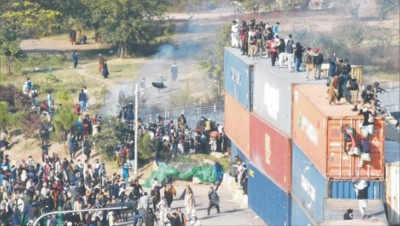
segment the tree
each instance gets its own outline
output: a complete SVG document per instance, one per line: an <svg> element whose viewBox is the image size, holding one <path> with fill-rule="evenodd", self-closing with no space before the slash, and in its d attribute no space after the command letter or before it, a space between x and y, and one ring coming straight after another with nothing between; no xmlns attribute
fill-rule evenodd
<svg viewBox="0 0 400 226"><path fill-rule="evenodd" d="M142 42L148 42L154 38L152 30L156 26L153 24L160 24L155 20L162 21L162 15L167 9L167 0L133 0L129 1L123 0L113 0L115 1L102 0L98 1L90 1L91 5L94 9L92 13L93 23L99 24L102 36L102 40L112 44L118 45L120 58L128 55L129 47Z"/></svg>
<svg viewBox="0 0 400 226"><path fill-rule="evenodd" d="M26 113L22 114L19 120L20 124L23 128L23 136L25 140L25 145L26 147L27 143L28 138L31 138L36 132L37 134L40 124L40 116L36 114L32 114L28 112L24 112Z"/></svg>
<svg viewBox="0 0 400 226"><path fill-rule="evenodd" d="M4 101L1 101L0 104L0 131L6 131L8 126L11 124L12 120L12 116L10 112L8 110L8 103Z"/></svg>
<svg viewBox="0 0 400 226"><path fill-rule="evenodd" d="M20 56L21 52L22 52L19 46L20 42L17 38L12 35L11 30L9 27L5 26L0 26L0 55L4 55L6 60L6 66L7 74L10 75L12 74L11 65L11 58L15 56ZM0 22L1 24L1 20L0 18Z"/></svg>
<svg viewBox="0 0 400 226"><path fill-rule="evenodd" d="M378 15L380 20L385 20L390 13L395 11L397 10L398 12L400 4L399 6L399 0L377 0L378 10Z"/></svg>
<svg viewBox="0 0 400 226"><path fill-rule="evenodd" d="M21 90L20 90L16 87L12 85L4 86L0 85L0 101L4 101L7 102L8 106L8 110L12 113L14 113L18 111L22 111L26 110L30 107L32 106L32 101L28 96L23 94Z"/></svg>
<svg viewBox="0 0 400 226"><path fill-rule="evenodd" d="M73 125L75 124L78 119L78 116L73 112L72 108L68 107L69 106L65 106L60 109L59 113L54 116L53 123L55 128L56 136L56 137L60 137L70 130Z"/></svg>
<svg viewBox="0 0 400 226"><path fill-rule="evenodd" d="M127 138L128 135L133 136L133 132L127 124L121 122L114 117L110 117L105 120L107 122L104 124L102 124L102 131L94 136L90 137L89 139L94 142L98 150L110 157L114 156L114 150L117 145L123 143Z"/></svg>
<svg viewBox="0 0 400 226"><path fill-rule="evenodd" d="M14 3L9 5L9 9L0 16L0 20L4 21L6 26L10 27L14 38L19 37L27 38L31 38L40 35L44 35L51 34L54 30L58 28L58 23L61 13L57 11L42 8L39 3L33 3L29 1L18 1Z"/></svg>
<svg viewBox="0 0 400 226"><path fill-rule="evenodd" d="M8 74L12 74L11 67L12 57L19 57L21 53L19 45L21 38L31 38L40 35L46 35L51 33L58 28L59 23L58 19L60 18L61 14L57 11L41 8L40 4L27 1L4 1L0 3L2 10L0 10L0 44L1 54L4 54L6 58L6 66Z"/></svg>
<svg viewBox="0 0 400 226"><path fill-rule="evenodd" d="M214 79L217 84L222 85L223 81L223 77L224 71L223 72L224 58L224 47L229 46L230 40L230 30L231 26L229 22L220 28L220 30L216 33L216 37L217 41L216 44L207 50L207 56L206 61L201 62L202 67L206 69L208 77ZM214 88L220 89L220 87L218 86Z"/></svg>

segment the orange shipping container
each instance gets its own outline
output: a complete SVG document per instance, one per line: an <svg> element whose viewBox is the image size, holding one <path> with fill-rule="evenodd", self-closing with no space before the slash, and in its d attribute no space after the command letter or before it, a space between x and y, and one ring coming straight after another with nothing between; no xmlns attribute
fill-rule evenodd
<svg viewBox="0 0 400 226"><path fill-rule="evenodd" d="M341 131L341 127L347 124L354 128L356 132L356 142L360 137L360 127L363 121L363 117L356 112L351 111L352 106L344 104L340 105L329 105L326 92L327 87L323 85L296 85L293 94L293 115L292 126L293 130L292 139L309 158L311 161L325 177L335 179L383 179L384 175L384 159L385 121L381 118L375 119L374 133L371 137L371 161L363 164L363 167L358 167L360 159L358 156L351 156L344 152L344 136Z"/></svg>
<svg viewBox="0 0 400 226"><path fill-rule="evenodd" d="M225 105L224 122L224 126L225 132L234 144L245 154L247 158L250 158L250 131L249 133L250 125L250 112L248 111L238 102L229 94L225 93Z"/></svg>

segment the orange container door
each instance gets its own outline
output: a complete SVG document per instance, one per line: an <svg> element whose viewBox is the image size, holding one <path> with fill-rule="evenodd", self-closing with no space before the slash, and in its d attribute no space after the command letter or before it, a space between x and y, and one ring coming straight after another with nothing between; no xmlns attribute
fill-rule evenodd
<svg viewBox="0 0 400 226"><path fill-rule="evenodd" d="M335 179L351 179L354 166L353 160L352 159L353 157L344 152L344 135L341 130L342 126L347 125L356 129L356 120L331 119L328 122L328 142L327 165L327 177ZM346 149L350 149L350 145L347 145Z"/></svg>
<svg viewBox="0 0 400 226"><path fill-rule="evenodd" d="M356 167L354 173L354 178L370 179L374 179L372 180L378 179L380 180L384 178L384 161L385 127L385 121L380 119L375 121L374 130L374 134L370 137L371 143L371 162L365 162L362 167ZM360 160L356 157L354 161L357 166Z"/></svg>

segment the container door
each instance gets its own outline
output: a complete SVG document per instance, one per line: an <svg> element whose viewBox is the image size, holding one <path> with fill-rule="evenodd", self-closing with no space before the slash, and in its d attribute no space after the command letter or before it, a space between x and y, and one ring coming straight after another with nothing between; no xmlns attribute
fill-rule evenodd
<svg viewBox="0 0 400 226"><path fill-rule="evenodd" d="M329 119L328 122L328 142L327 165L327 177L333 179L351 179L354 166L353 163L352 156L347 154L345 151L345 147L347 151L350 148L351 144L344 145L344 135L341 130L342 126L348 125L354 129L356 129L356 120ZM353 143L357 143L356 137Z"/></svg>
<svg viewBox="0 0 400 226"><path fill-rule="evenodd" d="M368 179L375 180L382 180L384 177L384 164L385 158L384 160L385 152L384 154L385 136L385 120L375 120L374 130L374 134L370 137L371 143L371 162L365 162L362 167L356 167L354 173L356 178ZM358 165L359 159L355 159L355 164ZM361 133L361 131L358 132Z"/></svg>

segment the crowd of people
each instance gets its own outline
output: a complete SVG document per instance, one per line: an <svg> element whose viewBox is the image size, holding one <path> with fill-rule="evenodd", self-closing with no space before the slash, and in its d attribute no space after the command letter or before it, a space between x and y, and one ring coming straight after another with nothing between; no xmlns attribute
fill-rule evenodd
<svg viewBox="0 0 400 226"><path fill-rule="evenodd" d="M310 72L313 72L313 79L316 80L320 79L322 75L322 64L324 61L324 56L321 47L312 48L310 47L305 47L299 41L295 42L292 34L289 34L285 37L279 33L280 22L277 22L273 25L261 21L257 23L254 19L249 22L243 21L239 24L239 20L232 21L231 30L231 46L235 48L240 48L242 55L249 56L252 60L258 57L261 58L265 56L265 58L270 58L272 66L275 66L276 62L278 62L280 68L287 68L291 72L299 72L306 71L306 79L310 79ZM341 63L341 62L335 60L334 64ZM333 73L329 75L333 77Z"/></svg>
<svg viewBox="0 0 400 226"><path fill-rule="evenodd" d="M253 19L248 22L236 20L232 21L231 30L231 47L240 49L242 54L248 56L252 59L265 57L271 59L271 65L274 67L277 61L279 68L287 68L291 72L305 72L307 80L318 80L322 78L327 78L328 94L329 104L343 104L340 102L344 97L345 103L354 106L351 110L358 111L358 98L361 93L373 92L373 86L360 91L359 81L351 75L352 68L349 59L340 58L334 53L330 54L326 53L324 54L321 47L306 47L298 41L295 40L292 34L287 34L285 38L279 31L280 23L278 22L271 26L269 23L257 22ZM326 60L329 66L325 75L322 70L322 65ZM362 99L361 106L365 105L365 98Z"/></svg>
<svg viewBox="0 0 400 226"><path fill-rule="evenodd" d="M163 116L158 116L156 121L146 124L140 119L138 119L139 123L138 128L139 135L145 131L149 131L153 140L156 145L156 160L163 161L171 160L180 154L206 154L212 152L219 152L223 153L230 152L230 140L226 135L222 126L214 121L203 117L198 121L193 130L188 124L184 114L181 114L176 121L172 120L165 122ZM117 147L115 152L117 156L116 159L122 165L130 159L133 158L133 140L129 138L122 144ZM118 116L118 119L132 126L132 131L134 126L132 124L134 117L132 104L129 104L122 108Z"/></svg>

